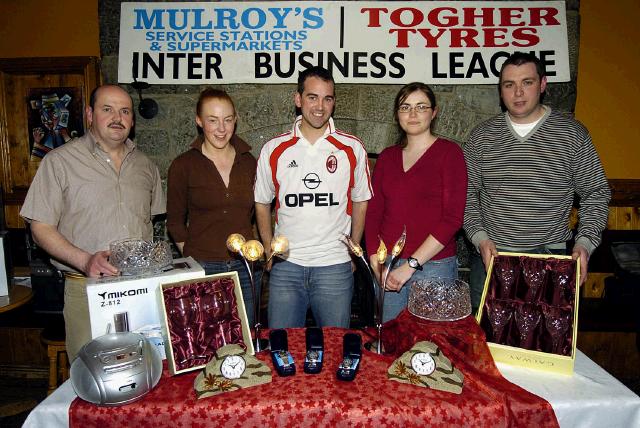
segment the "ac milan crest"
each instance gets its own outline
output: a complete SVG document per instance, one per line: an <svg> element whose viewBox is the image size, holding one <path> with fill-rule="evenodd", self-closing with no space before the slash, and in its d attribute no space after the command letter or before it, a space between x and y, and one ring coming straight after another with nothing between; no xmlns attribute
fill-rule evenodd
<svg viewBox="0 0 640 428"><path fill-rule="evenodd" d="M326 163L326 167L328 172L330 173L334 173L337 169L337 158L332 154L327 158Z"/></svg>

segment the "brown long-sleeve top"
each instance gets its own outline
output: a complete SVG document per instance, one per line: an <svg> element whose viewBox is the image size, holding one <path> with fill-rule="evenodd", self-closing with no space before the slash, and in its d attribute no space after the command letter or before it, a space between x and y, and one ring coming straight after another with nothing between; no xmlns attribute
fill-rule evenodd
<svg viewBox="0 0 640 428"><path fill-rule="evenodd" d="M254 208L253 191L256 169L256 160L250 152L250 146L234 134L230 142L237 151L230 175L229 186L226 187L214 163L202 153L203 136L197 137L191 145L190 150L177 157L172 163L168 172L167 227L170 234L176 242L185 242L183 254L201 261L221 261L232 259L233 255L226 249L226 238L232 233L241 233L247 239L252 239L254 235L251 222Z"/></svg>

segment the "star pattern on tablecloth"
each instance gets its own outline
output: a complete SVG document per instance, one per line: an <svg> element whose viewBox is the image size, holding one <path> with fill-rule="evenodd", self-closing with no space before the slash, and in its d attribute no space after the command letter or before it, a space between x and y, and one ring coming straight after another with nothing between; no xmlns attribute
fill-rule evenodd
<svg viewBox="0 0 640 428"><path fill-rule="evenodd" d="M77 400L72 404L69 415L71 426L85 428L121 425L159 428L216 426L223 427L283 426L380 427L392 426L415 427L430 426L434 427L465 426L492 427L510 424L516 428L558 426L549 404L503 379L497 370L486 345L475 332L479 328L473 319L463 320L458 328L456 323L430 323L405 325L408 315L401 314L395 323L384 325L389 337L393 337L398 354L383 356L364 351L359 372L353 382L336 381L335 371L342 359L342 337L347 330L325 327L325 354L323 371L317 375L307 375L300 370L294 377L274 377L271 383L197 400L193 387L196 372L170 377L166 369L157 387L135 404L119 407L99 407ZM420 340L431 340L450 358L465 375L465 391L460 395L389 381L386 372L396 358ZM288 330L290 351L299 362L305 353L304 328ZM273 371L269 353L260 353L256 356ZM405 365L405 370L411 373L410 366ZM211 379L211 384L220 379Z"/></svg>

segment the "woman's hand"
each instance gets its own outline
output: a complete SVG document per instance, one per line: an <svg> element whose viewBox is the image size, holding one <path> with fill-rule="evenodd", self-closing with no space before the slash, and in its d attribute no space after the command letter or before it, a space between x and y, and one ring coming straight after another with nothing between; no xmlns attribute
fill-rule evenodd
<svg viewBox="0 0 640 428"><path fill-rule="evenodd" d="M399 291L404 285L412 276L414 274L415 270L405 263L400 266L392 270L389 275L387 280L386 289L392 291Z"/></svg>

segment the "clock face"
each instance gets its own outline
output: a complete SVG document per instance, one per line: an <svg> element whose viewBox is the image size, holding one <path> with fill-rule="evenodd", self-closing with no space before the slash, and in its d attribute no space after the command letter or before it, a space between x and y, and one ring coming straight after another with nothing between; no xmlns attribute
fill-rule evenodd
<svg viewBox="0 0 640 428"><path fill-rule="evenodd" d="M232 355L225 357L220 367L221 375L228 379L237 379L241 377L245 370L246 366L245 360L242 356L236 355Z"/></svg>
<svg viewBox="0 0 640 428"><path fill-rule="evenodd" d="M435 362L430 354L426 352L417 352L411 359L411 365L413 369L417 374L422 375L429 375L434 372L436 367Z"/></svg>

